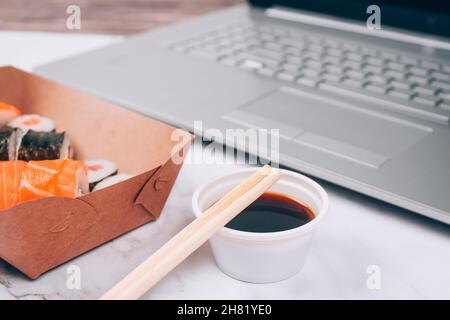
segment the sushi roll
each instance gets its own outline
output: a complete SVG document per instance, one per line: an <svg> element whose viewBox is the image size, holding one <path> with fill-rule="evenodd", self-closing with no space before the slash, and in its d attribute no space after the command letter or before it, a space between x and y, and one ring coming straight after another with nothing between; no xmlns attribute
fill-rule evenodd
<svg viewBox="0 0 450 320"><path fill-rule="evenodd" d="M120 174L114 175L106 178L98 183L94 188L93 191L97 191L102 189L113 185L128 179L132 177L132 175L127 173L122 173Z"/></svg>
<svg viewBox="0 0 450 320"><path fill-rule="evenodd" d="M27 163L23 161L0 161L0 210L6 209L15 205L19 202L19 192L22 174L26 167Z"/></svg>
<svg viewBox="0 0 450 320"><path fill-rule="evenodd" d="M19 197L18 201L21 202L43 198L56 196L74 198L88 193L87 167L82 161L68 160L48 160L44 161L31 161L27 163L25 169L23 170L19 188Z"/></svg>
<svg viewBox="0 0 450 320"><path fill-rule="evenodd" d="M18 131L19 130L7 127L5 128L0 129L0 161L15 160L16 152L16 147L17 135Z"/></svg>
<svg viewBox="0 0 450 320"><path fill-rule="evenodd" d="M67 132L56 133L58 132L38 132L33 130L29 130L17 135L16 148L16 159L25 161L36 160L70 159L72 156L72 150Z"/></svg>
<svg viewBox="0 0 450 320"><path fill-rule="evenodd" d="M66 160L31 161L29 162L14 160L12 161L0 161L0 210L8 208L20 203L27 201L49 197L65 197L74 198L88 193L87 167L82 161Z"/></svg>
<svg viewBox="0 0 450 320"><path fill-rule="evenodd" d="M19 128L26 132L26 131L31 130L42 132L50 132L55 130L55 125L52 119L34 114L28 114L20 116L15 118L8 122L8 126L15 128Z"/></svg>
<svg viewBox="0 0 450 320"><path fill-rule="evenodd" d="M118 169L116 164L110 161L102 159L96 159L90 160L85 161L88 169L88 173L89 189L92 191L96 184L108 177L117 174Z"/></svg>
<svg viewBox="0 0 450 320"><path fill-rule="evenodd" d="M2 102L0 102L0 126L4 126L6 124L14 118L18 117L21 113L20 110L13 106L9 104Z"/></svg>

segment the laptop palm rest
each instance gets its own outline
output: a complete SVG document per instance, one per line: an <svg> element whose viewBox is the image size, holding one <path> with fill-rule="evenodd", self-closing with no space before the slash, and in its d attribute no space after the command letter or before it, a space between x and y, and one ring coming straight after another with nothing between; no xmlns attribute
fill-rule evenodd
<svg viewBox="0 0 450 320"><path fill-rule="evenodd" d="M333 156L342 158L373 168L378 168L388 160L393 158L416 143L433 130L415 123L367 109L362 106L345 104L326 98L316 97L298 90L289 88L283 88L263 97L222 116L227 120L245 127L276 128L280 129L280 137Z"/></svg>

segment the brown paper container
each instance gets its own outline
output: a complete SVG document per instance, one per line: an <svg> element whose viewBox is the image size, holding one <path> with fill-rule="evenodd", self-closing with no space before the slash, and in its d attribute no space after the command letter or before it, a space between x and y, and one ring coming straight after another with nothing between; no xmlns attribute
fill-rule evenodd
<svg viewBox="0 0 450 320"><path fill-rule="evenodd" d="M136 175L123 182L75 199L56 197L41 199L23 203L0 212L0 257L34 280L45 272L75 257L123 234L159 217L180 169L181 161L172 161L172 155L176 154L182 160L191 143L192 136L186 132L90 96L56 83L11 67L2 67L0 71L0 100L18 107L24 114L33 113L49 117L55 121L58 131L68 130L77 160L101 158L112 160L118 164L119 172L127 172Z"/></svg>

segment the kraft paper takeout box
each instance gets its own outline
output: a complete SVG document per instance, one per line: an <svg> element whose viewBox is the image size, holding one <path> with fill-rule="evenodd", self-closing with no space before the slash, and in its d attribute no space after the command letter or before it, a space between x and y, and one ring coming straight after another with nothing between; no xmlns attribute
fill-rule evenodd
<svg viewBox="0 0 450 320"><path fill-rule="evenodd" d="M118 164L119 172L127 172L137 175L116 185L74 199L53 197L26 202L0 212L0 257L33 279L47 271L104 243L159 217L181 166L180 162L190 145L193 136L186 132L90 96L56 83L11 67L2 67L0 71L0 100L16 106L24 113L34 113L49 117L55 121L58 131L68 130L77 159L102 158L112 160Z"/></svg>

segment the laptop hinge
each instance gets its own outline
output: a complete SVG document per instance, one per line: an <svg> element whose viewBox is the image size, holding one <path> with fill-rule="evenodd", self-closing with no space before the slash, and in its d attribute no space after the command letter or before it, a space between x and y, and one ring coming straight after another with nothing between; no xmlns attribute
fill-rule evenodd
<svg viewBox="0 0 450 320"><path fill-rule="evenodd" d="M265 15L271 18L275 18L295 22L335 29L372 36L420 45L423 46L439 49L450 50L450 43L433 38L409 34L383 29L369 29L365 25L331 19L328 17L324 17L319 15L303 13L289 9L284 9L280 7L272 7L265 10Z"/></svg>

